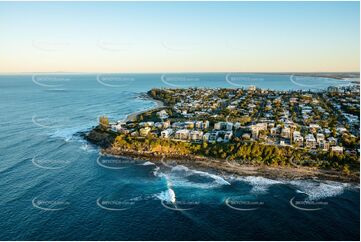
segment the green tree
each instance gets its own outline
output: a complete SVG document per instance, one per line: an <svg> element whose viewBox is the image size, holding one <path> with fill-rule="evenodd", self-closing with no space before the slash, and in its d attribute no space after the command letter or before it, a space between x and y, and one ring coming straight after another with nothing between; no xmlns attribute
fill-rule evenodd
<svg viewBox="0 0 361 242"><path fill-rule="evenodd" d="M109 121L108 117L104 116L101 116L99 119L99 123L102 128L108 128L109 126Z"/></svg>

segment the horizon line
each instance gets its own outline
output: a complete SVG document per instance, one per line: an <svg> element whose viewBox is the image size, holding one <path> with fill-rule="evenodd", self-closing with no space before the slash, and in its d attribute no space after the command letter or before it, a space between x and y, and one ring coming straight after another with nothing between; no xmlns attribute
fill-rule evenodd
<svg viewBox="0 0 361 242"><path fill-rule="evenodd" d="M55 71L48 71L50 72L41 71L39 72L35 71L33 72L0 72L0 75L4 75L25 74L37 74L41 73L48 74L218 74L231 73L254 74L347 74L359 74L360 76L360 71L304 71L271 71L273 72L265 71L218 71L214 72L210 71L211 72L203 71L197 71L165 72L100 72L77 72Z"/></svg>

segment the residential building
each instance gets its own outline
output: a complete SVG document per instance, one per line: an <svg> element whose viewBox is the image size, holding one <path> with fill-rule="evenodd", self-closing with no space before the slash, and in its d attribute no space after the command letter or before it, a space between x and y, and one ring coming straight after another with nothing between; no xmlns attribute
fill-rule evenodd
<svg viewBox="0 0 361 242"><path fill-rule="evenodd" d="M278 132L278 128L275 127L270 129L270 133L272 136L276 136Z"/></svg>
<svg viewBox="0 0 361 242"><path fill-rule="evenodd" d="M194 141L201 141L203 137L203 132L201 131L194 130L190 132L190 139Z"/></svg>
<svg viewBox="0 0 361 242"><path fill-rule="evenodd" d="M256 86L255 85L251 85L248 87L248 91L252 91L252 92L256 91Z"/></svg>
<svg viewBox="0 0 361 242"><path fill-rule="evenodd" d="M164 138L168 138L174 133L173 129L168 128L168 129L162 131L161 133L161 137Z"/></svg>
<svg viewBox="0 0 361 242"><path fill-rule="evenodd" d="M335 153L342 154L343 152L343 147L339 146L332 146L331 149L331 151Z"/></svg>
<svg viewBox="0 0 361 242"><path fill-rule="evenodd" d="M310 149L316 148L316 140L313 134L308 134L307 136L306 134L305 141L305 146L308 148L312 148Z"/></svg>
<svg viewBox="0 0 361 242"><path fill-rule="evenodd" d="M281 133L281 137L289 139L291 137L291 133L290 128L286 128L286 127L282 129Z"/></svg>
<svg viewBox="0 0 361 242"><path fill-rule="evenodd" d="M229 142L231 139L233 135L233 132L231 131L226 131L225 135L224 136L224 142Z"/></svg>
<svg viewBox="0 0 361 242"><path fill-rule="evenodd" d="M184 129L176 131L175 136L176 139L184 140L188 140L189 139L189 135L190 131L186 129Z"/></svg>
<svg viewBox="0 0 361 242"><path fill-rule="evenodd" d="M157 112L157 116L161 119L164 120L162 119L167 119L169 117L168 113L164 110L160 110L162 111Z"/></svg>
<svg viewBox="0 0 361 242"><path fill-rule="evenodd" d="M215 122L214 129L217 130L232 130L233 128L233 123L229 122L217 122L216 124Z"/></svg>
<svg viewBox="0 0 361 242"><path fill-rule="evenodd" d="M319 144L319 148L325 151L329 150L330 145L329 144L327 141L323 140L324 141L320 141Z"/></svg>
<svg viewBox="0 0 361 242"><path fill-rule="evenodd" d="M337 139L333 137L330 137L327 139L331 147L332 146L336 146L337 144Z"/></svg>
<svg viewBox="0 0 361 242"><path fill-rule="evenodd" d="M298 131L294 131L293 134L293 143L296 145L302 147L300 146L304 146L303 145L304 138L302 137L300 132Z"/></svg>
<svg viewBox="0 0 361 242"><path fill-rule="evenodd" d="M317 139L317 143L320 144L320 142L326 141L325 140L325 135L321 133L317 133L316 138Z"/></svg>

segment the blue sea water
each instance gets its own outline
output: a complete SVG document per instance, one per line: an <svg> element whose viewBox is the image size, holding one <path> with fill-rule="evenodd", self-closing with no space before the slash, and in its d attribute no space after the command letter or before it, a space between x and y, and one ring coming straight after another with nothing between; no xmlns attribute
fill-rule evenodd
<svg viewBox="0 0 361 242"><path fill-rule="evenodd" d="M156 103L141 98L140 94L154 87L246 87L253 84L258 87L282 90L297 89L321 89L331 85L347 85L347 81L310 77L297 77L286 75L228 74L110 74L106 75L44 74L4 75L0 77L0 240L7 240L359 240L360 212L360 194L359 185L317 180L273 180L260 177L238 177L231 174L220 174L214 171L199 170L179 165L156 165L150 162L132 160L122 157L100 157L98 148L84 141L77 133L89 129L96 124L99 115L106 115L115 120L123 119L130 113L153 107Z"/></svg>

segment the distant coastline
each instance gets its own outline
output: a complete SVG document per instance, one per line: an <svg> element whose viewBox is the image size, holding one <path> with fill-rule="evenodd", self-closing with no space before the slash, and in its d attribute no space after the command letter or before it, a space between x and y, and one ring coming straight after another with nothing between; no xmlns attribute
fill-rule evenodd
<svg viewBox="0 0 361 242"><path fill-rule="evenodd" d="M223 74L231 73L240 74L256 74L279 75L291 75L300 76L321 77L339 79L341 80L351 78L360 78L360 72L247 72L233 71L229 72L225 71L226 72L168 72L164 74ZM100 73L98 72L58 72L21 72L17 73L17 72L0 73L0 76L24 76L37 74L42 75L96 75ZM137 72L133 73L123 72L109 72L108 74L116 74L123 75L136 74L134 75L143 74L158 74L160 75L165 73L159 72Z"/></svg>

